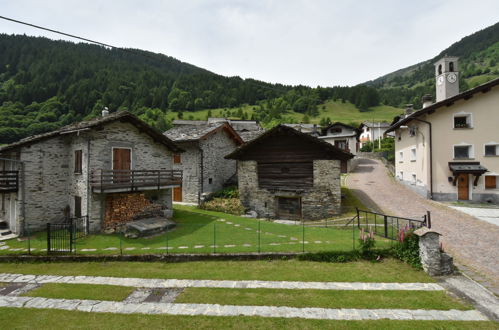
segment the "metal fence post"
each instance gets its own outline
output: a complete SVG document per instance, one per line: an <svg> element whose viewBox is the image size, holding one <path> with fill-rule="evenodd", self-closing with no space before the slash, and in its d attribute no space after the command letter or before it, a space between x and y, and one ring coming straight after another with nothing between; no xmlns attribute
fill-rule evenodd
<svg viewBox="0 0 499 330"><path fill-rule="evenodd" d="M120 254L122 257L123 253L122 239L122 235L124 234L120 233L119 232L120 244Z"/></svg>
<svg viewBox="0 0 499 330"><path fill-rule="evenodd" d="M49 254L51 250L51 241L50 228L51 230L50 226L50 223L47 223L47 254Z"/></svg>
<svg viewBox="0 0 499 330"><path fill-rule="evenodd" d="M384 215L384 234L387 239L388 237L388 222L387 217L388 216Z"/></svg>
<svg viewBox="0 0 499 330"><path fill-rule="evenodd" d="M168 256L169 252L169 240L168 233L168 229L167 227L166 234L166 253Z"/></svg>
<svg viewBox="0 0 499 330"><path fill-rule="evenodd" d="M258 240L258 253L261 253L261 238L260 234L261 236L260 224L261 220L257 220L258 222L257 234Z"/></svg>
<svg viewBox="0 0 499 330"><path fill-rule="evenodd" d="M430 211L427 211L427 226L430 230L431 228L431 215Z"/></svg>
<svg viewBox="0 0 499 330"><path fill-rule="evenodd" d="M357 221L357 225L359 229L360 227L360 213L358 208L356 206Z"/></svg>
<svg viewBox="0 0 499 330"><path fill-rule="evenodd" d="M352 222L352 235L353 249L355 252L355 222ZM358 210L357 211L358 213Z"/></svg>
<svg viewBox="0 0 499 330"><path fill-rule="evenodd" d="M213 253L216 253L216 223L214 223L213 226Z"/></svg>
<svg viewBox="0 0 499 330"><path fill-rule="evenodd" d="M302 252L305 252L305 227L303 219L302 222Z"/></svg>

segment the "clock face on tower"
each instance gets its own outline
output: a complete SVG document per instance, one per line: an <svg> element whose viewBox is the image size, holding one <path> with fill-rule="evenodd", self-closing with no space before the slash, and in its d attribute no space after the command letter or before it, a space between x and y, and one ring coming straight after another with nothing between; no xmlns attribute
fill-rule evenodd
<svg viewBox="0 0 499 330"><path fill-rule="evenodd" d="M447 76L447 80L449 83L453 83L457 81L457 76L455 75L457 74L451 73Z"/></svg>
<svg viewBox="0 0 499 330"><path fill-rule="evenodd" d="M444 80L443 76L439 76L437 79L437 84L440 85L442 84Z"/></svg>

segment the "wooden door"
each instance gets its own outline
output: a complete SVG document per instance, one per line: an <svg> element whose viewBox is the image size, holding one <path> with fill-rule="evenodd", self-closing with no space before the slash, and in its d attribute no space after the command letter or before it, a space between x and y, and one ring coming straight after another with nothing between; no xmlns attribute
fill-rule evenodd
<svg viewBox="0 0 499 330"><path fill-rule="evenodd" d="M126 182L130 180L129 173L125 171L131 170L131 150L122 148L113 148L113 170L118 171L114 173L113 180L115 182Z"/></svg>
<svg viewBox="0 0 499 330"><path fill-rule="evenodd" d="M340 172L343 173L347 173L348 171L348 162L345 160L341 160L340 165L341 165Z"/></svg>
<svg viewBox="0 0 499 330"><path fill-rule="evenodd" d="M182 202L182 187L175 187L173 190L173 201L176 202Z"/></svg>
<svg viewBox="0 0 499 330"><path fill-rule="evenodd" d="M459 174L458 179L458 185L457 183L458 189L458 199L461 200L469 200L469 175L467 174Z"/></svg>
<svg viewBox="0 0 499 330"><path fill-rule="evenodd" d="M286 219L295 220L301 219L301 198L297 197L277 197L278 210L277 214L278 218L282 219Z"/></svg>

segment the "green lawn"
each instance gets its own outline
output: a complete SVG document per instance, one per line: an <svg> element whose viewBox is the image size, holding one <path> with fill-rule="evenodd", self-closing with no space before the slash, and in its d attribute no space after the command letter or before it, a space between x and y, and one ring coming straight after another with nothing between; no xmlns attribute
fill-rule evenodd
<svg viewBox="0 0 499 330"><path fill-rule="evenodd" d="M90 235L78 240L76 247L78 254L151 254L174 253L202 253L259 252L289 252L352 251L354 240L357 245L358 230L351 226L346 227L340 226L333 227L320 222L311 223L311 226L278 224L269 221L252 219L185 206L175 206L175 214L174 219L177 223L177 227L172 231L150 238L142 238L136 239L126 238L121 234L104 234ZM29 243L33 254L44 254L47 246L45 231L33 235L30 242L13 239L6 242L9 248L19 249L14 251L8 249L0 250L0 254L8 254L25 253ZM378 237L377 242L377 248L389 247L393 242ZM359 204L350 193L347 197L346 206ZM352 206L344 214L349 220L354 214ZM95 251L86 249L96 249Z"/></svg>
<svg viewBox="0 0 499 330"><path fill-rule="evenodd" d="M238 280L312 281L367 282L435 282L432 278L422 271L413 268L407 264L393 259L386 259L381 262L362 261L343 263L328 263L305 261L293 260L257 261L203 261L172 263L156 262L68 262L34 263L6 263L0 264L0 271L6 273L62 275L67 276L85 275L90 276L132 277L138 278L189 279Z"/></svg>
<svg viewBox="0 0 499 330"><path fill-rule="evenodd" d="M382 105L370 108L369 111L361 112L356 106L349 102L335 101L329 100L318 106L319 111L319 115L315 117L310 117L310 123L319 123L322 118L330 118L332 122L338 121L358 125L364 121L386 121L391 122L394 116L400 115L403 111L403 109ZM192 111L193 112L183 112L183 119L200 120L206 120L208 115L208 111L211 111L211 117L223 117L224 108L217 109ZM303 122L304 114L290 110L282 116L284 122ZM253 108L257 108L257 106L251 105L244 105L244 106L226 109L233 112L240 110L239 107L246 115L250 119L254 112ZM178 119L178 112L168 112L165 117L169 120ZM234 117L233 119L239 119Z"/></svg>
<svg viewBox="0 0 499 330"><path fill-rule="evenodd" d="M33 329L36 324L36 329L163 329L285 329L289 330L296 329L358 329L362 330L371 329L462 329L478 330L485 329L498 329L498 324L493 322L477 322L471 321L465 322L443 321L390 321L386 320L372 321L338 321L320 320L250 317L241 316L229 317L189 316L159 315L147 315L133 314L125 315L105 313L94 313L41 309L0 308L0 324L10 329Z"/></svg>
<svg viewBox="0 0 499 330"><path fill-rule="evenodd" d="M122 301L132 293L136 288L128 287L109 285L72 284L62 283L46 283L41 286L33 290L31 290L23 294L25 296L50 298L71 299L103 300L108 301Z"/></svg>
<svg viewBox="0 0 499 330"><path fill-rule="evenodd" d="M472 309L472 306L462 303L458 300L449 296L444 291L414 291L409 293L405 291L372 291L328 290L293 290L271 289L237 289L215 288L186 288L177 298L175 302L182 303L216 304L227 305L255 305L299 307L344 308L377 308L388 309L392 308L411 309L430 309L443 310L456 309L461 310Z"/></svg>

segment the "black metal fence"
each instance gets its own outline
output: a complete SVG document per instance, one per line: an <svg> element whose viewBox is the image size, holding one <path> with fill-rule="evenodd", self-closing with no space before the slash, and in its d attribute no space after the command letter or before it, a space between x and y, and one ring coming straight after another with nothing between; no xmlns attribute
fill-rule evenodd
<svg viewBox="0 0 499 330"><path fill-rule="evenodd" d="M75 251L75 241L87 235L89 227L88 216L83 216L79 217L74 217L65 222L53 224L47 222L47 253L71 253Z"/></svg>
<svg viewBox="0 0 499 330"><path fill-rule="evenodd" d="M363 228L367 231L372 230L377 235L393 240L397 240L398 235L401 230L417 229L423 227L431 228L431 215L429 211L419 219L407 218L383 214L364 210L357 209L357 226L359 229Z"/></svg>

